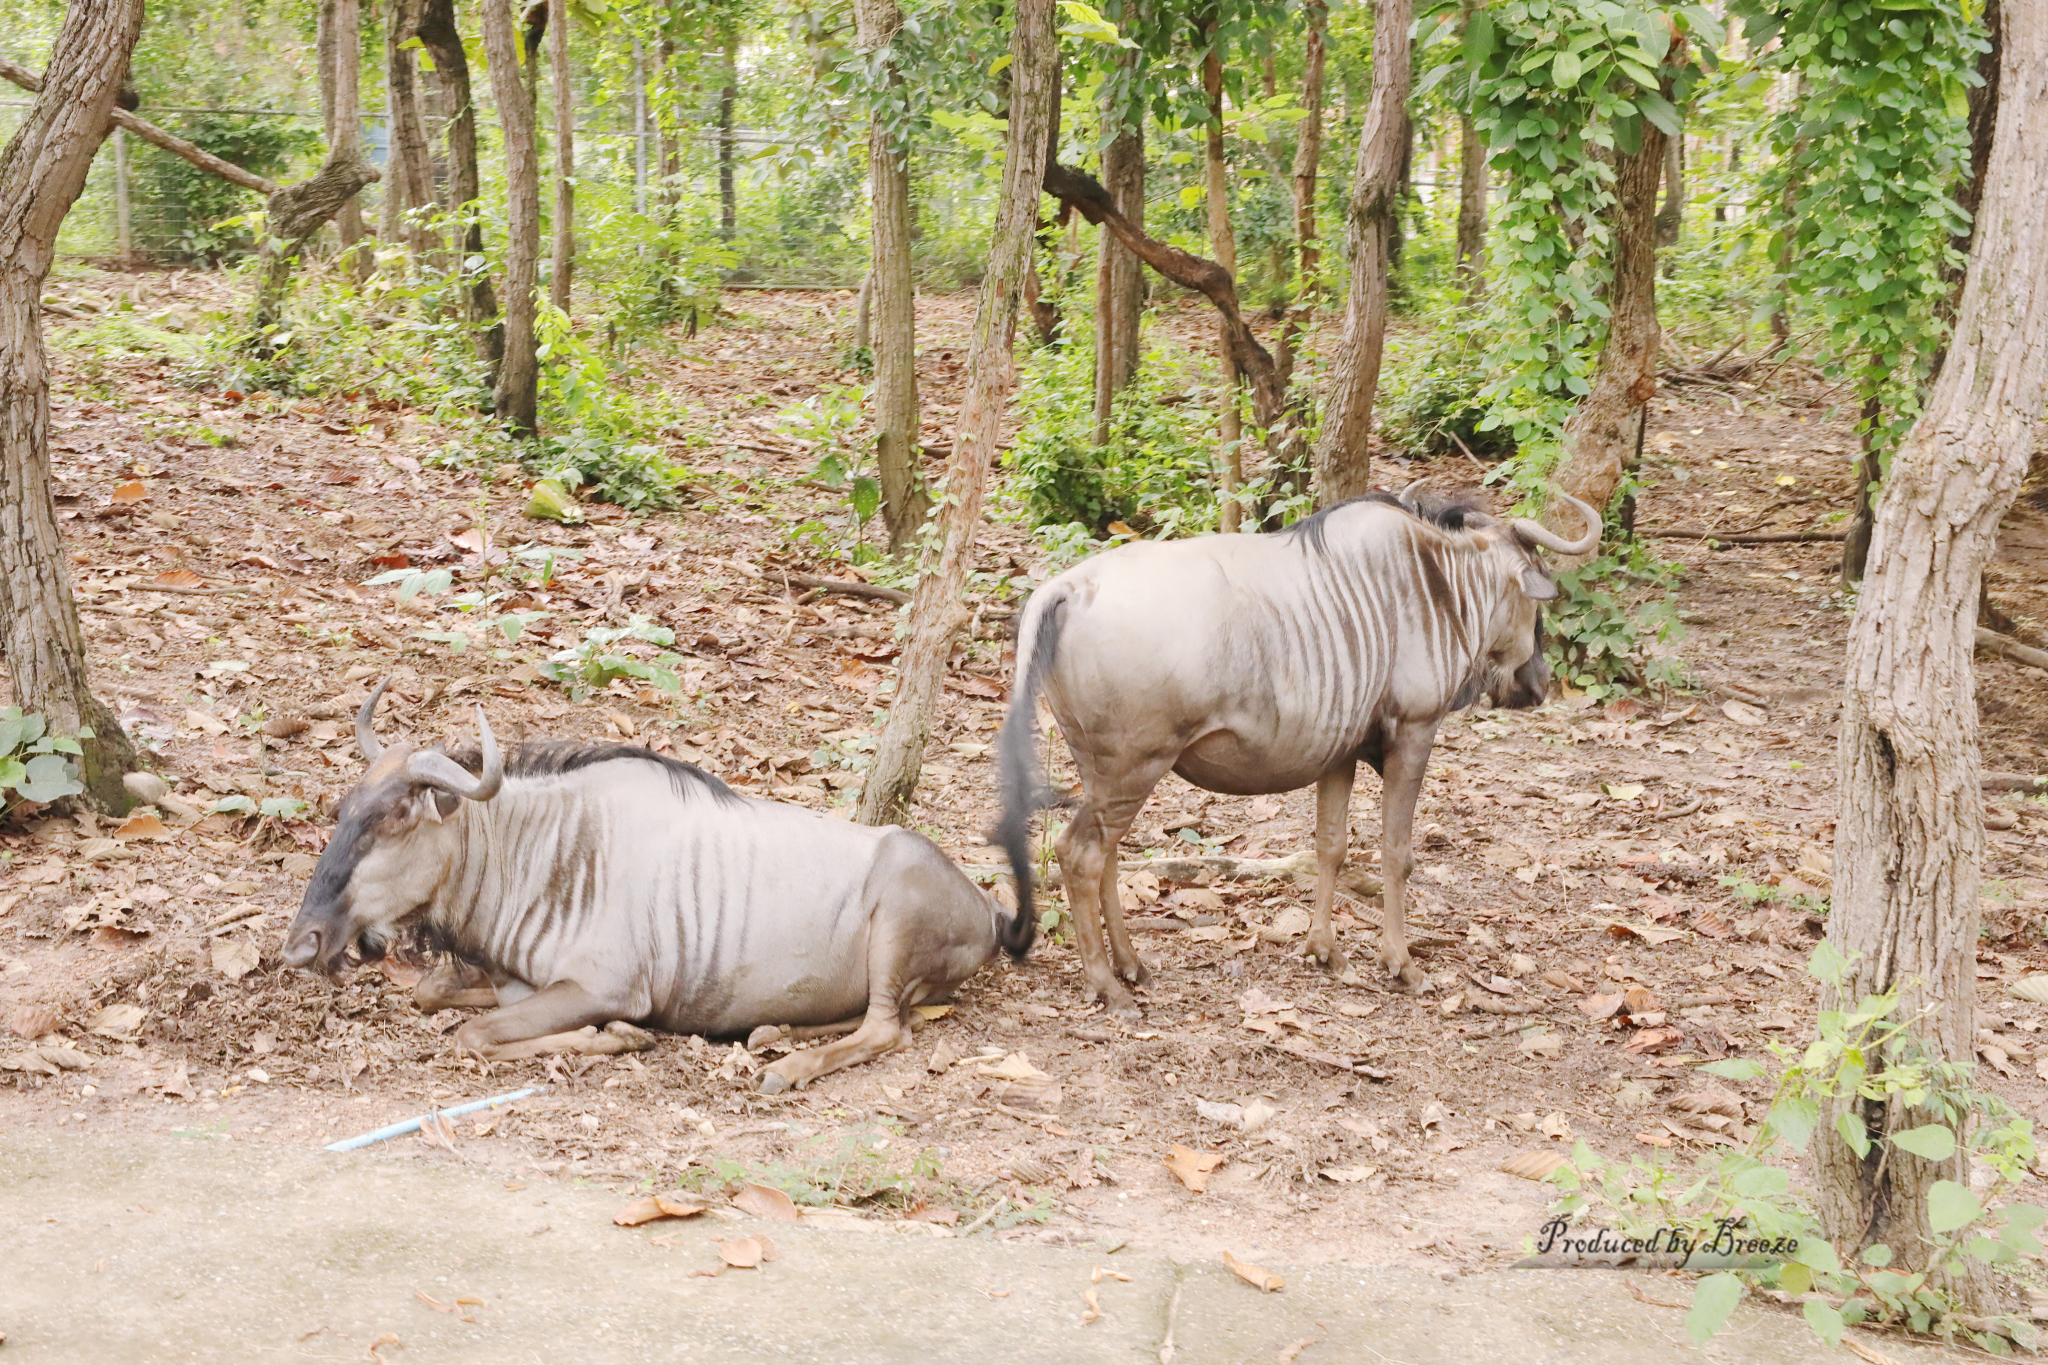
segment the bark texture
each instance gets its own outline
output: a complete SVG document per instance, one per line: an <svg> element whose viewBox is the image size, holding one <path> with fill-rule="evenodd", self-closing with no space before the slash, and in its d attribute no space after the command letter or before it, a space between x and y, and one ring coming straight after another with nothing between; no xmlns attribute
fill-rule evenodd
<svg viewBox="0 0 2048 1365"><path fill-rule="evenodd" d="M567 0L548 0L549 16L548 42L551 93L554 105L555 156L552 213L552 238L550 295L553 306L565 312L569 309L574 261L574 146L575 100L568 46L571 19Z"/></svg>
<svg viewBox="0 0 2048 1365"><path fill-rule="evenodd" d="M1409 122L1406 109L1410 78L1412 0L1375 0L1372 96L1363 127L1346 219L1351 273L1342 338L1330 369L1316 459L1316 496L1323 507L1361 493L1370 487L1369 437L1383 353L1396 227L1409 140Z"/></svg>
<svg viewBox="0 0 2048 1365"><path fill-rule="evenodd" d="M446 132L449 167L449 209L461 219L459 259L466 262L483 255L482 226L475 206L480 194L475 103L466 53L452 0L404 0L401 21L407 38L417 36L433 63L447 114ZM504 332L494 289L487 272L465 268L469 283L464 293L466 318L475 333L479 358L492 368L493 380L504 353Z"/></svg>
<svg viewBox="0 0 2048 1365"><path fill-rule="evenodd" d="M363 157L360 133L359 84L360 54L360 12L358 0L334 0L323 8L323 112L329 128L329 152L320 170L306 180L271 194L266 206L267 222L250 325L260 349L268 344L266 334L280 323L293 272L308 242L327 223L356 201L361 188L381 178ZM360 237L360 216L353 227Z"/></svg>
<svg viewBox="0 0 2048 1365"><path fill-rule="evenodd" d="M1462 113L1459 117L1460 147L1460 195L1456 245L1456 267L1467 303L1476 302L1485 292L1484 257L1488 202L1487 150L1470 116Z"/></svg>
<svg viewBox="0 0 2048 1365"><path fill-rule="evenodd" d="M870 122L869 165L871 188L871 263L867 279L870 339L876 391L875 430L877 467L882 496L882 512L892 554L900 553L913 541L931 507L919 474L920 421L915 367L914 288L911 266L911 212L906 139L879 115ZM860 0L856 8L859 46L870 52L889 46L903 20L895 0ZM894 106L904 77L892 59L888 65L882 101Z"/></svg>
<svg viewBox="0 0 2048 1365"><path fill-rule="evenodd" d="M1143 299L1142 265L1137 257L1112 233L1102 233L1098 249L1095 346L1094 443L1099 446L1109 443L1115 397L1135 379L1138 368ZM1143 231L1145 184L1143 112L1112 108L1105 101L1104 122L1115 121L1120 131L1102 154L1103 186L1119 211L1138 230ZM1137 60L1136 52L1119 53L1119 63L1128 66Z"/></svg>
<svg viewBox="0 0 2048 1365"><path fill-rule="evenodd" d="M1237 267L1235 236L1229 214L1228 173L1223 134L1223 91L1221 41L1212 22L1208 31L1209 48L1202 63L1203 87L1208 106L1205 159L1207 224L1212 254L1217 264L1234 277ZM1240 529L1242 509L1235 497L1244 482L1243 431L1240 408L1242 376L1234 355L1229 321L1218 318L1218 354L1221 394L1218 413L1220 489L1224 499L1220 511L1220 530L1234 532Z"/></svg>
<svg viewBox="0 0 2048 1365"><path fill-rule="evenodd" d="M1321 293L1319 273L1321 254L1317 230L1317 190L1324 135L1327 5L1323 0L1310 0L1303 6L1304 40L1304 64L1300 97L1305 116L1299 128L1291 173L1298 291L1275 347L1282 386L1291 382L1297 338L1311 321Z"/></svg>
<svg viewBox="0 0 2048 1365"><path fill-rule="evenodd" d="M1975 970L1984 832L1972 651L1981 571L1994 550L1998 526L2023 482L2048 388L2048 109L2048 11L2037 5L2005 6L1996 129L1954 340L1922 415L1892 461L1872 540L1867 578L1850 635L1838 757L1839 805L1830 943L1855 959L1842 988L1822 1008L1846 1007L1872 991L1899 988L1904 1018L1931 1011L1917 1029L1936 1057L1967 1065L1973 1058ZM1847 1252L1876 1241L1890 1245L1901 1270L1927 1265L1927 1195L1934 1179L1968 1180L1964 1157L1934 1163L1879 1144L1862 1161L1838 1138L1830 1112L1815 1133L1819 1207L1825 1231ZM1859 1103L1856 1118L1880 1134L1928 1122L1932 1115L1897 1104ZM1957 1289L1965 1312L1989 1312L1988 1279L1970 1273Z"/></svg>
<svg viewBox="0 0 2048 1365"><path fill-rule="evenodd" d="M114 124L210 173L239 186L267 195L275 194L281 187L277 183L221 159L129 112L116 108L111 115ZM42 78L16 63L0 56L0 77L32 93L42 90Z"/></svg>
<svg viewBox="0 0 2048 1365"><path fill-rule="evenodd" d="M1663 173L1664 191L1663 205L1655 217L1656 242L1660 247L1674 245L1679 242L1688 195L1685 180L1684 136L1682 132L1677 136L1666 136Z"/></svg>
<svg viewBox="0 0 2048 1365"><path fill-rule="evenodd" d="M1566 423L1564 456L1550 483L1551 493L1542 520L1564 534L1576 535L1581 524L1576 514L1556 496L1559 492L1580 499L1596 509L1605 509L1620 484L1627 461L1635 450L1642 408L1655 395L1661 334L1655 303L1657 248L1655 220L1658 188L1664 174L1666 135L1645 119L1638 151L1616 156L1617 201L1612 212L1613 272L1607 296L1610 308L1608 335L1597 362L1590 392ZM1592 557L1555 556L1561 568Z"/></svg>
<svg viewBox="0 0 2048 1365"><path fill-rule="evenodd" d="M84 186L92 158L105 135L143 18L142 0L72 0L53 49L43 89L0 156L0 649L15 704L44 713L53 728L69 733L90 727L79 765L89 798L104 809L119 810L129 804L120 778L135 762L134 750L111 711L92 694L66 554L59 534L49 461L49 383L40 319L40 299L60 225Z"/></svg>
<svg viewBox="0 0 2048 1365"><path fill-rule="evenodd" d="M494 388L494 414L517 435L533 434L537 421L538 355L535 331L539 246L539 176L535 114L530 87L522 76L513 0L484 0L483 33L504 147L507 189L507 236L505 256L504 349Z"/></svg>
<svg viewBox="0 0 2048 1365"><path fill-rule="evenodd" d="M995 463L1022 284L1032 250L1040 187L1046 175L1057 100L1057 47L1053 29L1053 0L1016 0L1011 52L1008 128L1003 180L990 251L971 334L966 382L948 468L937 557L924 568L908 608L912 632L899 663L897 692L860 800L857 819L872 826L906 819L953 644L968 615L963 597L990 468Z"/></svg>
<svg viewBox="0 0 2048 1365"><path fill-rule="evenodd" d="M721 218L720 241L731 242L736 235L737 217L735 172L738 38L736 27L728 20L722 34L724 80L720 92L718 110L718 154ZM901 22L899 14L890 32ZM894 12L895 6L891 3L887 8Z"/></svg>
<svg viewBox="0 0 2048 1365"><path fill-rule="evenodd" d="M416 253L425 254L437 245L428 229L407 220L407 215L431 205L436 197L420 94L417 58L414 49L402 45L397 12L385 26L386 48L387 117L391 137L380 234L386 242L403 242Z"/></svg>

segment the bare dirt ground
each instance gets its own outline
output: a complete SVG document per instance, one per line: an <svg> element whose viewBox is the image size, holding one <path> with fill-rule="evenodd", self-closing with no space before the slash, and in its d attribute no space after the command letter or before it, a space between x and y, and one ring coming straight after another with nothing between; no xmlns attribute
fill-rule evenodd
<svg viewBox="0 0 2048 1365"><path fill-rule="evenodd" d="M1469 1267L1504 1264L1538 1223L1548 1188L1500 1171L1509 1156L1572 1143L1684 1161L1740 1134L1744 1120L1675 1101L1711 1091L1753 1120L1765 1094L1692 1074L1692 1065L1802 1035L1813 1005L1801 968L1823 922L1791 899L1829 889L1836 690L1847 621L1832 542L1726 549L1670 538L1689 634L1677 648L1704 690L1603 708L1569 695L1533 713L1472 714L1447 722L1422 800L1418 932L1429 992L1398 994L1367 973L1335 981L1300 960L1308 889L1287 882L1128 886L1142 953L1159 965L1137 1029L1081 1005L1073 948L1056 936L1022 965L984 972L902 1054L771 1099L746 1084L760 1060L725 1042L671 1038L641 1057L480 1067L450 1057L454 1012L424 1018L409 1000L416 964L364 968L339 985L281 968L276 955L337 799L360 770L348 719L375 677L393 676L384 732L463 736L480 701L501 733L639 739L696 761L748 793L845 810L859 776L826 760L879 730L894 648L886 604L786 590L775 569L819 572L788 534L831 500L800 485L813 459L772 430L775 411L837 381L850 298L756 294L661 364L695 410L673 441L693 472L687 508L642 518L596 505L580 528L526 520L521 482L432 463L442 437L415 413L177 388L160 359L57 360L54 461L96 681L173 787L160 832L50 815L0 833L0 1019L16 1070L0 1071L0 1124L62 1130L154 1131L308 1148L447 1103L545 1084L507 1114L401 1144L415 1158L631 1186L759 1179L886 1216L969 1220L994 1206L1001 1237L1114 1238L1157 1248ZM1848 503L1851 436L1793 384L1781 392L1667 387L1650 422L1643 528L1797 529ZM2013 827L1990 834L1979 980L1990 1084L2029 1114L2048 1097L2048 1010L2007 996L2008 983L2048 966L2048 808L1997 796ZM1010 601L990 597L960 658L926 765L916 823L992 884L990 740L1002 714ZM1124 849L1276 857L1307 847L1311 797L1218 798L1168 779ZM534 668L589 627L638 615L672 626L685 663L681 698L620 682L576 705ZM581 552L498 608L551 613L517 642L488 636L445 604L360 584L395 563L517 577L526 545ZM2039 672L1983 657L1978 673L1987 767L2048 772L2048 706ZM2037 485L2014 511L1991 588L2007 610L2038 629L2048 560L2048 492ZM84 275L56 288L67 307L195 314L219 289L203 277ZM971 299L921 304L928 443L948 441ZM1023 525L997 520L980 553L993 579L1044 572ZM1383 482L1469 486L1471 464L1388 459ZM199 812L234 796L307 801L301 818ZM1223 1159L1195 1195L1164 1164L1176 1144ZM1353 807L1354 856L1373 858L1378 794L1368 779ZM1197 1099L1274 1111L1252 1132L1199 1116ZM1370 962L1372 929L1349 912L1339 920L1354 962ZM1049 1075L1051 1085L984 1074L1012 1053ZM1631 991L1604 1019L1583 1002ZM58 1068L33 1043L73 1049ZM1190 305L1176 324L1209 336ZM1774 897L1747 901L1722 876Z"/></svg>

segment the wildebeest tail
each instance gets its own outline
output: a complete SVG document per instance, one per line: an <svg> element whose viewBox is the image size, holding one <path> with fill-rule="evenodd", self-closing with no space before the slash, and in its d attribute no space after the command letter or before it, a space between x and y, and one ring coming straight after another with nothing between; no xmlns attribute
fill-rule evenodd
<svg viewBox="0 0 2048 1365"><path fill-rule="evenodd" d="M1021 612L1016 669L1009 709L997 744L1002 808L993 836L1009 858L1018 905L1014 916L998 935L1003 947L1020 962L1027 955L1035 939L1037 920L1033 904L1033 862L1030 835L1031 817L1044 803L1036 758L1036 700L1045 672L1054 660L1067 599L1063 587L1035 596Z"/></svg>

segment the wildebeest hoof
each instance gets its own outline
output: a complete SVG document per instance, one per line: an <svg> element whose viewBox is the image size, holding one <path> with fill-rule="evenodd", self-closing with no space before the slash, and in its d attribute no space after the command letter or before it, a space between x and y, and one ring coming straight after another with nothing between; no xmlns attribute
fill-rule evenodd
<svg viewBox="0 0 2048 1365"><path fill-rule="evenodd" d="M605 1032L625 1044L623 1051L638 1052L650 1050L658 1044L658 1036L623 1020L610 1022L605 1028Z"/></svg>
<svg viewBox="0 0 2048 1365"><path fill-rule="evenodd" d="M746 1039L745 1046L748 1051L755 1051L781 1040L787 1031L780 1025L762 1025L753 1030Z"/></svg>
<svg viewBox="0 0 2048 1365"><path fill-rule="evenodd" d="M1348 969L1349 963L1348 956L1333 942L1328 945L1320 947L1312 943L1307 946L1306 955L1325 971L1333 975L1341 974Z"/></svg>
<svg viewBox="0 0 2048 1365"><path fill-rule="evenodd" d="M1398 970L1390 969L1391 974L1402 989L1410 993L1421 993L1428 984L1428 978L1419 966L1410 961L1402 964Z"/></svg>
<svg viewBox="0 0 2048 1365"><path fill-rule="evenodd" d="M1133 987L1143 987L1149 983L1152 973L1144 964L1134 956L1131 963L1118 969L1118 976Z"/></svg>
<svg viewBox="0 0 2048 1365"><path fill-rule="evenodd" d="M772 1069L764 1069L757 1078L756 1087L759 1092L765 1094L779 1094L792 1089L791 1083L777 1072Z"/></svg>

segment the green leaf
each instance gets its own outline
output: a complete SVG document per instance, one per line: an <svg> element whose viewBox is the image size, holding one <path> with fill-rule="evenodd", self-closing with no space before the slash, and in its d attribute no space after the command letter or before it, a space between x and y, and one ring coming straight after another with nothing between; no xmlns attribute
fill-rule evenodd
<svg viewBox="0 0 2048 1365"><path fill-rule="evenodd" d="M1807 970L1810 975L1826 984L1839 985L1849 965L1849 960L1828 940L1823 938L1810 956Z"/></svg>
<svg viewBox="0 0 2048 1365"><path fill-rule="evenodd" d="M1868 1132L1863 1122L1852 1111L1844 1110L1838 1117L1836 1125L1838 1133L1859 1159L1867 1157L1871 1144Z"/></svg>
<svg viewBox="0 0 2048 1365"><path fill-rule="evenodd" d="M1660 94L1653 91L1645 90L1635 94L1634 101L1645 117L1669 136L1679 136L1682 125L1676 108Z"/></svg>
<svg viewBox="0 0 2048 1365"><path fill-rule="evenodd" d="M1888 1245L1878 1243L1866 1247L1860 1255L1865 1263L1875 1267L1889 1266L1893 1258L1893 1252Z"/></svg>
<svg viewBox="0 0 2048 1365"><path fill-rule="evenodd" d="M1793 1259L1814 1271L1824 1273L1839 1273L1841 1269L1840 1260L1832 1244L1822 1237L1801 1237Z"/></svg>
<svg viewBox="0 0 2048 1365"><path fill-rule="evenodd" d="M1980 1217L1983 1210L1980 1202L1967 1186L1947 1180L1935 1181L1928 1197L1928 1214L1930 1226L1937 1232L1948 1232L1958 1230Z"/></svg>
<svg viewBox="0 0 2048 1365"><path fill-rule="evenodd" d="M851 495L851 502L857 520L863 524L873 517L881 504L881 492L879 482L872 477L862 476L854 480Z"/></svg>
<svg viewBox="0 0 2048 1365"><path fill-rule="evenodd" d="M1809 1325L1830 1349L1837 1347L1844 1330L1844 1323L1840 1310L1820 1299L1807 1299L1803 1306L1803 1314Z"/></svg>
<svg viewBox="0 0 2048 1365"><path fill-rule="evenodd" d="M1692 1308L1686 1320L1686 1330L1695 1346L1702 1346L1723 1326L1743 1295L1742 1281L1732 1273L1721 1272L1703 1278L1697 1284Z"/></svg>
<svg viewBox="0 0 2048 1365"><path fill-rule="evenodd" d="M301 799L286 797L266 798L260 805L259 810L261 815L284 819L294 818L307 808L307 803Z"/></svg>
<svg viewBox="0 0 2048 1365"><path fill-rule="evenodd" d="M82 792L84 788L75 778L75 769L68 759L56 754L43 754L30 758L23 766L23 777L13 786L19 795L28 800L45 803Z"/></svg>
<svg viewBox="0 0 2048 1365"><path fill-rule="evenodd" d="M1736 1081L1746 1081L1760 1078L1764 1073L1763 1067L1753 1061L1736 1058L1731 1058L1701 1065L1696 1070L1721 1078Z"/></svg>
<svg viewBox="0 0 2048 1365"><path fill-rule="evenodd" d="M1557 54L1552 63L1552 79L1558 88L1566 89L1576 85L1583 73L1583 64L1581 59L1575 52L1565 51Z"/></svg>
<svg viewBox="0 0 2048 1365"><path fill-rule="evenodd" d="M223 798L212 805L209 809L209 813L245 813L255 810L255 804L249 796L238 794Z"/></svg>
<svg viewBox="0 0 2048 1365"><path fill-rule="evenodd" d="M1953 1132L1943 1124L1931 1124L1892 1133L1890 1139L1892 1143L1906 1151L1929 1160L1945 1160L1955 1152L1956 1144Z"/></svg>
<svg viewBox="0 0 2048 1365"><path fill-rule="evenodd" d="M1812 1286L1812 1271L1807 1267L1794 1261L1781 1265L1778 1272L1778 1286L1783 1292L1796 1296L1806 1293Z"/></svg>
<svg viewBox="0 0 2048 1365"><path fill-rule="evenodd" d="M1482 8L1472 13L1468 19L1463 39L1463 54L1465 63L1469 70L1477 71L1494 52L1496 44L1495 26L1490 12Z"/></svg>

